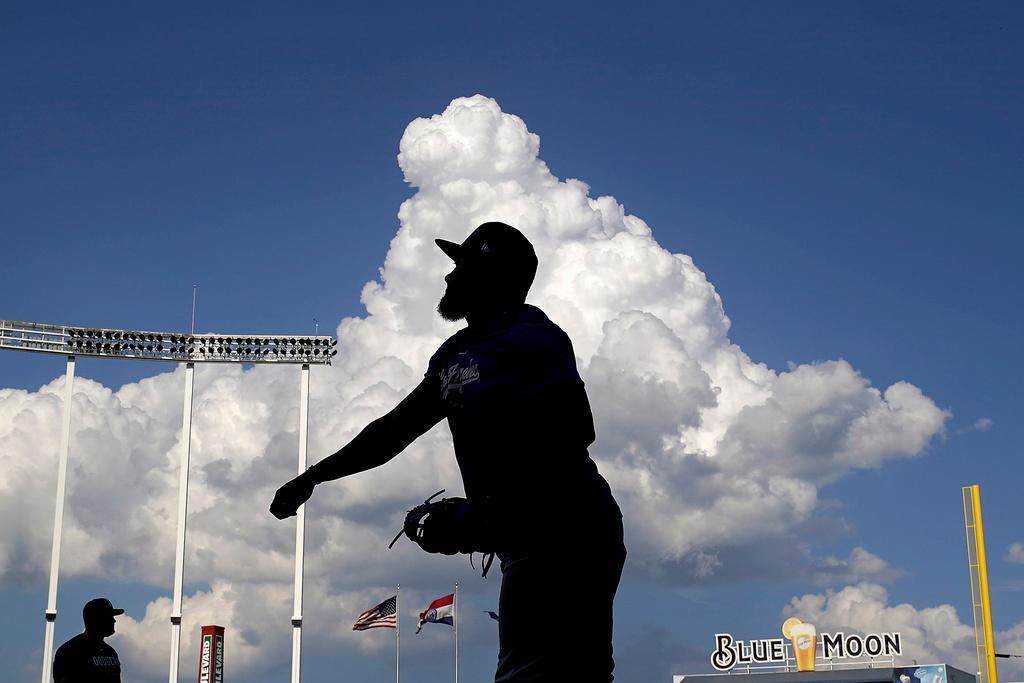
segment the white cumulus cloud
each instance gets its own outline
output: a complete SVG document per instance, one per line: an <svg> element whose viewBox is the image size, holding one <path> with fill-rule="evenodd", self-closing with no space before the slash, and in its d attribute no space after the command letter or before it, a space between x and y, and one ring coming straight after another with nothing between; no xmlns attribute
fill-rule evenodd
<svg viewBox="0 0 1024 683"><path fill-rule="evenodd" d="M947 663L967 672L977 671L974 625L962 622L955 608L948 603L920 609L908 603L890 605L888 591L880 585L866 582L819 594L809 594L793 598L783 612L785 616L796 616L815 625L819 631L857 633L900 632L903 656L896 659L897 664L911 665L915 659L919 663ZM1024 622L1002 632L994 633L998 652L1020 652L1024 643ZM1020 675L1024 669L1016 660L1000 660L1000 674Z"/></svg>
<svg viewBox="0 0 1024 683"><path fill-rule="evenodd" d="M960 428L957 431L958 434L963 434L971 432L986 432L994 426L994 421L990 418L984 417L977 420L969 426Z"/></svg>
<svg viewBox="0 0 1024 683"><path fill-rule="evenodd" d="M1005 559L1010 562L1020 564L1024 564L1024 545L1020 542L1013 542L1008 548Z"/></svg>
<svg viewBox="0 0 1024 683"><path fill-rule="evenodd" d="M751 359L727 337L730 323L716 290L689 256L662 248L650 227L609 196L591 197L585 181L556 178L539 156L540 138L493 100L479 95L454 100L442 113L410 122L400 143L399 164L415 192L398 210L399 225L377 280L362 288L365 315L343 319L338 326L339 352L333 367L313 369L310 427L311 462L327 455L400 400L420 380L430 354L457 328L433 312L451 263L432 241L438 237L460 241L481 221L501 220L519 227L536 246L541 265L530 299L570 334L594 410L599 437L591 453L610 482L625 513L630 575L678 584L776 576L882 580L894 570L862 548L845 559L816 557L805 532L823 517L818 489L854 470L879 467L890 459L920 456L950 417L918 388L903 381L876 389L845 360L793 366L781 373ZM298 371L263 366L252 369L200 367L196 373L187 576L199 586L187 597L189 610L246 625L246 644L231 665L241 674L286 653L292 562L293 526L270 518L266 508L275 488L294 474L297 448ZM179 369L113 391L81 377L76 381L62 576L122 579L169 587L172 575L183 374ZM312 619L323 605L343 605L355 615L413 564L424 581L444 578L458 558L426 557L405 544L385 551L405 509L437 489L461 490L447 427L438 426L385 468L322 487L308 507L306 577L318 591ZM51 518L64 379L59 378L35 392L0 390L0 578L39 586L48 567L49 530L34 521ZM140 652L164 639L169 603L157 601L121 637ZM266 606L261 619L240 618L255 602ZM319 638L337 641L351 636L325 628Z"/></svg>

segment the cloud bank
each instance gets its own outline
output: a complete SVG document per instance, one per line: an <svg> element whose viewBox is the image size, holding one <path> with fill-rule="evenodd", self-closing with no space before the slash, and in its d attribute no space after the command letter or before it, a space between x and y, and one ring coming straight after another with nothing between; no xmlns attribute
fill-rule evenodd
<svg viewBox="0 0 1024 683"><path fill-rule="evenodd" d="M945 604L919 609L907 603L890 605L887 590L879 585L866 582L821 594L809 594L793 599L784 611L785 616L798 616L803 620L813 623L821 630L865 634L872 632L893 631L900 632L905 656L897 659L897 664L911 665L915 659L919 663L948 663L970 673L977 671L974 626L962 623L953 605ZM1024 622L994 635L997 652L1024 652ZM1021 674L1024 668L1018 660L999 660L1000 675Z"/></svg>
<svg viewBox="0 0 1024 683"><path fill-rule="evenodd" d="M599 436L592 453L626 513L629 577L676 585L800 576L813 580L883 580L895 570L861 547L848 558L815 557L812 544L824 513L818 499L819 488L853 471L921 455L950 417L918 388L904 381L876 389L845 360L794 366L780 372L754 361L727 337L730 323L716 290L690 257L660 247L652 228L609 196L591 197L586 182L555 177L539 156L539 137L492 99L480 95L453 100L443 113L409 123L397 159L415 193L403 203L379 280L365 284L361 298L367 313L340 321L335 366L313 369L310 421L311 463L331 452L400 400L419 381L431 352L457 328L433 312L451 263L432 243L437 236L459 242L481 221L501 220L517 226L534 242L541 265L529 298L570 334L594 410ZM192 585L185 613L217 619L240 635L235 671L256 670L288 657L287 622L290 611L293 525L272 520L266 509L275 488L294 474L297 448L298 374L293 368L200 368L196 374L187 576ZM114 390L77 378L61 577L98 577L171 585L183 374L179 369ZM313 600L305 623L337 623L337 614L356 614L381 598L414 567L421 586L445 584L458 558L427 558L406 547L383 551L408 506L437 489L461 489L447 429L441 424L385 468L320 489L308 508L306 577ZM32 392L0 389L0 578L40 588L48 565L49 528L34 521L51 518L63 378ZM156 679L163 675L168 603L158 600L124 629L125 648L149 653L154 668L140 673ZM321 629L315 639L364 647L346 627ZM196 648L186 627L183 652Z"/></svg>

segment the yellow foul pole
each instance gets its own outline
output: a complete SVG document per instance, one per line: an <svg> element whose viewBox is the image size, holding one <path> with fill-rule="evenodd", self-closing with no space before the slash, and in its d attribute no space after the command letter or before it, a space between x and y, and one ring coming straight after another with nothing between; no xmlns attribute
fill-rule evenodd
<svg viewBox="0 0 1024 683"><path fill-rule="evenodd" d="M972 606L975 628L978 661L979 683L998 683L994 649L990 598L979 485L962 487L972 598Z"/></svg>

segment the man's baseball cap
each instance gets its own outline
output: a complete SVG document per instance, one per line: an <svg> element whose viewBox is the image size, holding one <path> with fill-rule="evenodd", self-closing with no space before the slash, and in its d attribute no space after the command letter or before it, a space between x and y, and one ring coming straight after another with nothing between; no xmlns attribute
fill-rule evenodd
<svg viewBox="0 0 1024 683"><path fill-rule="evenodd" d="M118 608L114 608L109 600L105 598L96 598L86 603L83 609L83 619L87 624L97 619L124 614L124 609Z"/></svg>
<svg viewBox="0 0 1024 683"><path fill-rule="evenodd" d="M507 224L495 221L481 224L460 244L441 239L434 240L445 254L458 264L470 259L479 259L506 276L514 279L514 283L520 286L524 294L532 283L537 271L538 261L533 245L519 230Z"/></svg>

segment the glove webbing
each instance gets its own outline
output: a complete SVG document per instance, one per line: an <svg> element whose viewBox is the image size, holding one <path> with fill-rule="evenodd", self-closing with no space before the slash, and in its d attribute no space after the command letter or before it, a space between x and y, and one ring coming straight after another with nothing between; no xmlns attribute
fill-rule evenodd
<svg viewBox="0 0 1024 683"><path fill-rule="evenodd" d="M408 535L415 540L412 536L421 537L423 533L423 528L420 522L421 517L417 519L414 532L409 529L408 517L402 528L388 545L388 549L392 548L402 535ZM494 560L495 552L482 552L482 577L486 578L488 572ZM416 508L429 506L433 499L445 492L444 488L437 492L426 499L422 505ZM473 562L473 552L469 552L471 566L475 569ZM414 512L411 509L409 513Z"/></svg>

